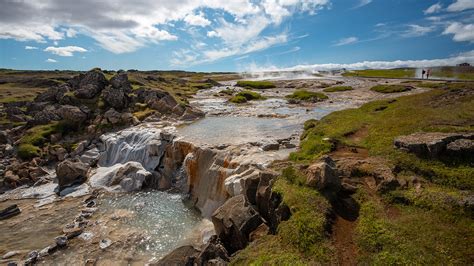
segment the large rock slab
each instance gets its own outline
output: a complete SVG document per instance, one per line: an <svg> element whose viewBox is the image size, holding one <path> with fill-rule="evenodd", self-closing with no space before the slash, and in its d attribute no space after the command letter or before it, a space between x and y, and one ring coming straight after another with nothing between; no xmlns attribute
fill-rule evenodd
<svg viewBox="0 0 474 266"><path fill-rule="evenodd" d="M227 200L225 204L218 208L212 215L212 221L215 227L216 232L218 236L222 241L225 247L231 254L246 247L249 241L249 235L263 223L263 219L250 203L249 203L244 195L238 195Z"/></svg>
<svg viewBox="0 0 474 266"><path fill-rule="evenodd" d="M108 83L105 77L101 71L97 70L92 70L81 76L70 82L75 86L76 90L74 94L77 98L90 99L94 98L96 96L105 88Z"/></svg>
<svg viewBox="0 0 474 266"><path fill-rule="evenodd" d="M145 169L140 163L131 161L123 164L118 163L110 167L99 167L93 175L91 176L90 181L91 186L95 188L103 188L109 191L120 192L128 192L141 190L144 183L147 178L151 178L152 174Z"/></svg>
<svg viewBox="0 0 474 266"><path fill-rule="evenodd" d="M57 165L56 169L56 173L58 181L59 189L61 190L70 185L74 184L78 184L83 182L87 179L89 170L90 169L89 165L83 163L78 161L65 160Z"/></svg>
<svg viewBox="0 0 474 266"><path fill-rule="evenodd" d="M462 139L470 140L474 139L474 133L453 133L431 132L419 132L412 134L408 135L399 137L394 140L395 147L405 151L413 153L420 157L434 158L438 158L441 156L447 155L446 151L448 144L457 140Z"/></svg>

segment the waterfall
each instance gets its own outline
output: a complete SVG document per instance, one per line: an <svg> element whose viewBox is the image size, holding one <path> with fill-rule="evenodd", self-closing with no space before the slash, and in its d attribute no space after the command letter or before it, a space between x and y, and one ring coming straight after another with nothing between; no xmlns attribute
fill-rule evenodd
<svg viewBox="0 0 474 266"><path fill-rule="evenodd" d="M159 164L167 142L161 139L161 130L150 128L130 128L114 133L106 134L100 137L105 147L105 150L99 157L98 165L102 167L109 167L118 164L123 164L131 161L140 163L146 170L151 171L155 169Z"/></svg>

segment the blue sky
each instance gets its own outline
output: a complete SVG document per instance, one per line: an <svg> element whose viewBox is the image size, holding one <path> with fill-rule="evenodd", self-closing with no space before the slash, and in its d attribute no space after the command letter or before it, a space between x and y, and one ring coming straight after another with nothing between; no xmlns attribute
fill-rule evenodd
<svg viewBox="0 0 474 266"><path fill-rule="evenodd" d="M148 1L105 0L101 1L87 0L82 1L54 0L34 1L0 0L0 67L19 69L62 69L85 70L95 67L106 69L179 69L197 71L250 71L284 69L366 68L429 65L448 65L465 61L474 62L474 0L448 0L444 1L416 0L236 0L227 1L205 0Z"/></svg>

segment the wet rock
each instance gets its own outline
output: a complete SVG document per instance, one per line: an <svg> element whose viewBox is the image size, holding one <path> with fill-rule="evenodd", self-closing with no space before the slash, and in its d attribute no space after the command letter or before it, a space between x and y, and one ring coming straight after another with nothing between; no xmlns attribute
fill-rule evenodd
<svg viewBox="0 0 474 266"><path fill-rule="evenodd" d="M0 211L0 220L2 220L10 218L17 215L21 213L21 211L15 203L14 205L10 205L10 206Z"/></svg>
<svg viewBox="0 0 474 266"><path fill-rule="evenodd" d="M27 256L27 260L26 258L25 263L27 265L32 265L37 261L39 253L37 252L39 251L33 250L35 251L31 251Z"/></svg>
<svg viewBox="0 0 474 266"><path fill-rule="evenodd" d="M214 236L212 236L208 243L202 250L198 256L197 255L196 263L199 265L208 265L212 264L212 261L215 260L221 261L225 263L229 261L230 259L226 249L220 241L218 237Z"/></svg>
<svg viewBox="0 0 474 266"><path fill-rule="evenodd" d="M188 246L182 246L177 248L167 255L158 261L155 265L159 266L178 265L192 266L195 264L196 258L199 254L199 251L192 246L190 245L186 245Z"/></svg>
<svg viewBox="0 0 474 266"><path fill-rule="evenodd" d="M104 89L108 82L102 72L98 70L92 70L84 74L79 76L79 82L74 81L76 80L71 81L76 88L74 95L79 98L90 99L94 98L97 95Z"/></svg>
<svg viewBox="0 0 474 266"><path fill-rule="evenodd" d="M205 113L197 109L189 107L187 107L184 113L181 117L182 120L192 121L193 120L197 120L195 119L201 118L205 116Z"/></svg>
<svg viewBox="0 0 474 266"><path fill-rule="evenodd" d="M78 161L65 160L57 165L56 169L56 173L58 180L59 189L61 190L70 185L74 184L78 184L84 182L87 178L89 169L90 169L89 165L83 163Z"/></svg>
<svg viewBox="0 0 474 266"><path fill-rule="evenodd" d="M111 190L116 191L124 191L128 192L140 190L142 186L146 179L152 176L151 172L146 171L140 163L131 161L124 164L116 164L112 167L108 168L99 168L96 173L91 178L90 182L93 187L100 187Z"/></svg>
<svg viewBox="0 0 474 266"><path fill-rule="evenodd" d="M90 232L84 232L78 236L78 238L84 241L88 241L92 239L94 236L94 234Z"/></svg>
<svg viewBox="0 0 474 266"><path fill-rule="evenodd" d="M82 162L92 166L95 165L99 157L100 153L97 147L94 148L89 150L88 150L82 154L79 158L80 162L81 160Z"/></svg>
<svg viewBox="0 0 474 266"><path fill-rule="evenodd" d="M15 250L16 251L10 251L3 255L2 258L3 259L8 259L17 255L21 253L20 252Z"/></svg>
<svg viewBox="0 0 474 266"><path fill-rule="evenodd" d="M100 239L99 246L101 249L105 249L112 245L112 241L109 239L102 239L101 241Z"/></svg>
<svg viewBox="0 0 474 266"><path fill-rule="evenodd" d="M59 248L63 248L67 246L68 244L68 238L65 236L59 236L55 238L55 242L56 244Z"/></svg>
<svg viewBox="0 0 474 266"><path fill-rule="evenodd" d="M316 188L320 190L324 190L328 189L336 192L340 189L341 181L334 161L328 156L324 156L320 161L309 166L306 172L307 178L306 183L308 186Z"/></svg>
<svg viewBox="0 0 474 266"><path fill-rule="evenodd" d="M262 150L264 151L268 151L279 150L279 144L277 143L267 143L262 145Z"/></svg>
<svg viewBox="0 0 474 266"><path fill-rule="evenodd" d="M218 236L222 241L227 250L231 253L246 247L249 241L249 235L263 223L262 217L258 213L247 200L244 195L239 195L229 199L212 214L212 221L215 227L216 232Z"/></svg>

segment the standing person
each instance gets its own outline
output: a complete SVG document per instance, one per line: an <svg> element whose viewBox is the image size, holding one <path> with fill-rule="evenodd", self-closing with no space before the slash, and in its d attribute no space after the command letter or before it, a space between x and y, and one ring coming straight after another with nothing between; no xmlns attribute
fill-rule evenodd
<svg viewBox="0 0 474 266"><path fill-rule="evenodd" d="M427 77L428 80L431 73L431 69L428 69L426 73Z"/></svg>
<svg viewBox="0 0 474 266"><path fill-rule="evenodd" d="M422 79L423 79L426 72L425 69L422 69Z"/></svg>

